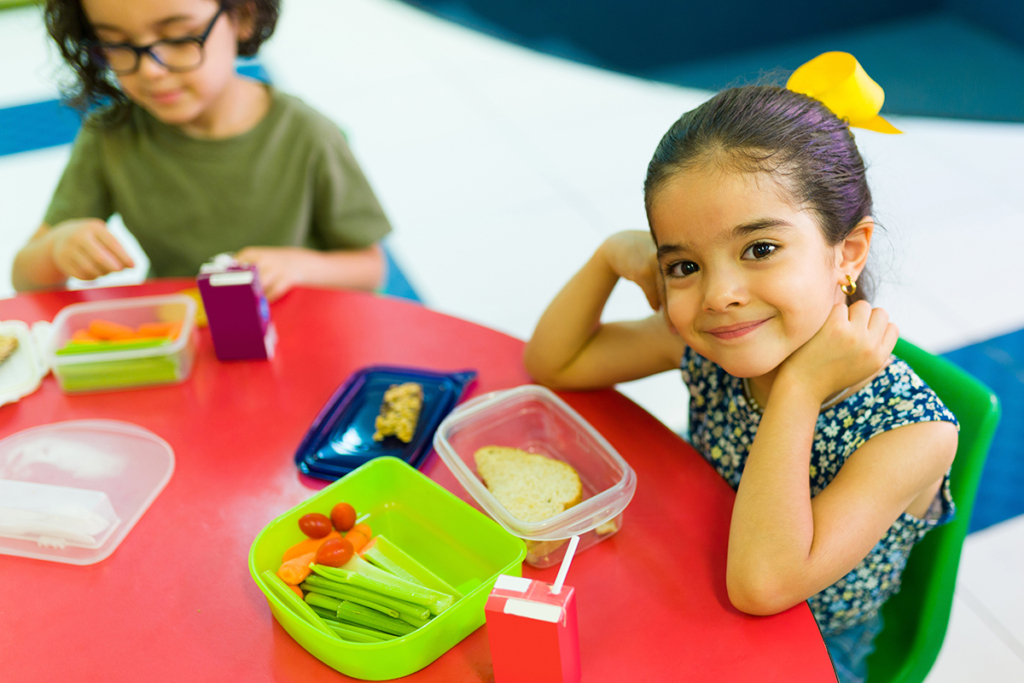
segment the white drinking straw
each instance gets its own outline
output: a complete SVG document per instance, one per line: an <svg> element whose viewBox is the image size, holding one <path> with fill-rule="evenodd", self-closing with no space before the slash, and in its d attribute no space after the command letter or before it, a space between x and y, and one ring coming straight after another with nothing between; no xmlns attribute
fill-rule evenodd
<svg viewBox="0 0 1024 683"><path fill-rule="evenodd" d="M560 593L570 565L578 545L580 536L576 535L570 539L569 546L563 559L554 584L551 589L551 593L556 595Z"/></svg>

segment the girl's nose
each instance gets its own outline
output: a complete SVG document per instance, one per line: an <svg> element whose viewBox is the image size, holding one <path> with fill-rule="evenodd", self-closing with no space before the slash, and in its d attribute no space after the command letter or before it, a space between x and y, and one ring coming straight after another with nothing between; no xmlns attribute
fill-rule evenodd
<svg viewBox="0 0 1024 683"><path fill-rule="evenodd" d="M726 270L721 270L712 273L705 269L704 275L703 310L707 311L722 312L732 307L745 305L748 300L747 290L743 279L736 273Z"/></svg>

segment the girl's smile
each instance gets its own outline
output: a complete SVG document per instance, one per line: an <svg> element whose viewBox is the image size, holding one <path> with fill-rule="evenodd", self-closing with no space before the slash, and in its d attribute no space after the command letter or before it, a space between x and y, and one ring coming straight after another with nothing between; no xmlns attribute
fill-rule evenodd
<svg viewBox="0 0 1024 683"><path fill-rule="evenodd" d="M687 345L738 377L760 377L772 372L820 329L834 305L841 301L838 247L827 246L813 212L791 205L787 190L763 174L735 172L708 165L676 173L659 189L651 206L650 218L666 289L666 303L669 317Z"/></svg>

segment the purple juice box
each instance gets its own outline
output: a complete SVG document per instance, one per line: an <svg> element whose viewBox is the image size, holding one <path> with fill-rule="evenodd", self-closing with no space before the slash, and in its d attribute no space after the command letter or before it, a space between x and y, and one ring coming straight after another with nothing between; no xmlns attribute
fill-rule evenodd
<svg viewBox="0 0 1024 683"><path fill-rule="evenodd" d="M269 306L259 281L256 265L240 264L228 255L220 255L201 267L197 282L208 320L216 354L219 360L273 359L277 339L276 330L270 318Z"/></svg>

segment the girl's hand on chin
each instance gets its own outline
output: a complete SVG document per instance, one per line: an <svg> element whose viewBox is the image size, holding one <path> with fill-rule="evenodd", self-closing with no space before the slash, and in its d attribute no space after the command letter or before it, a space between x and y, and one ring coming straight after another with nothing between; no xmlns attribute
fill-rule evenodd
<svg viewBox="0 0 1024 683"><path fill-rule="evenodd" d="M615 274L640 286L644 293L652 310L659 311L662 307L662 297L663 287L656 247L650 233L644 231L632 230L617 233L608 238L600 248L608 265Z"/></svg>
<svg viewBox="0 0 1024 683"><path fill-rule="evenodd" d="M786 376L811 390L814 397L821 402L836 394L869 378L885 366L899 336L898 326L889 322L888 312L881 308L873 308L867 301L859 301L849 306L842 302L835 305L821 329L807 342L787 358L780 367L779 376Z"/></svg>

